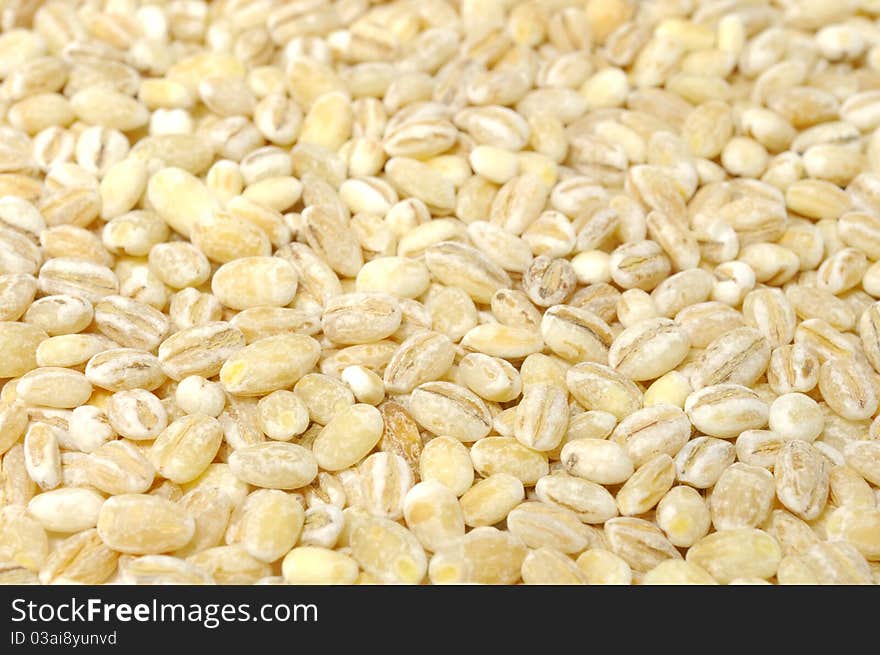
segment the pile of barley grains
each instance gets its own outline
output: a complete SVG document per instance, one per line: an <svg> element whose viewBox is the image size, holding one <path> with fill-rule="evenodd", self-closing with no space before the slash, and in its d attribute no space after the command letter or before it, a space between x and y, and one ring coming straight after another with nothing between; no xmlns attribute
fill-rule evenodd
<svg viewBox="0 0 880 655"><path fill-rule="evenodd" d="M880 6L875 0L51 0L2 3L0 23L0 582L253 583L851 584L880 582Z"/></svg>

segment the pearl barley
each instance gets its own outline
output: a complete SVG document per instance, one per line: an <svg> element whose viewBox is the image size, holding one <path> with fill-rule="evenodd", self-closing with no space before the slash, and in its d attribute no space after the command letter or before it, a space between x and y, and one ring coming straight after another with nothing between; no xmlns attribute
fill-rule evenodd
<svg viewBox="0 0 880 655"><path fill-rule="evenodd" d="M23 1L1 3L0 70L0 583L263 584L648 584L877 583L880 552L880 94L877 0L780 2L585 0L435 0Z"/></svg>
<svg viewBox="0 0 880 655"><path fill-rule="evenodd" d="M818 437L824 426L824 416L818 403L810 397L800 393L788 393L776 398L770 406L769 417L769 425L771 429L786 439L797 439L807 441L812 441Z"/></svg>

